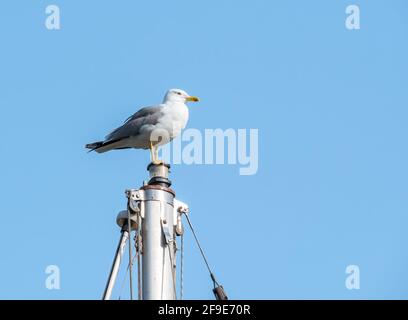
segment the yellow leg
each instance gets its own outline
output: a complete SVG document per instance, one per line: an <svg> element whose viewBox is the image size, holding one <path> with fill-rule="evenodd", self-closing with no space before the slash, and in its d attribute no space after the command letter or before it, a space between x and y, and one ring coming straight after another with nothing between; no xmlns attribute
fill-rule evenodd
<svg viewBox="0 0 408 320"><path fill-rule="evenodd" d="M149 147L150 151L151 161L153 164L154 160L155 155L154 154L154 150L152 142L150 142L150 149Z"/></svg>
<svg viewBox="0 0 408 320"><path fill-rule="evenodd" d="M150 146L151 158L152 163L156 165L164 164L164 161L160 160L158 160L158 146L153 144L154 143L150 142Z"/></svg>

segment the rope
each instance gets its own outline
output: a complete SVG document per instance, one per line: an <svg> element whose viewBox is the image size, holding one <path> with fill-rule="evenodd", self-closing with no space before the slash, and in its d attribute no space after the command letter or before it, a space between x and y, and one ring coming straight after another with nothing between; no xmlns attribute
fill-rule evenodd
<svg viewBox="0 0 408 320"><path fill-rule="evenodd" d="M124 285L126 281L127 275L129 271L129 265L128 263L124 277L124 279L122 281L119 292L119 300L121 300L121 298L123 291ZM136 254L132 259L132 261L136 258Z"/></svg>
<svg viewBox="0 0 408 320"><path fill-rule="evenodd" d="M128 224L129 242L129 247L128 245L129 251L129 274L130 292L130 300L133 300L133 293L132 274L132 263L133 265L132 256L132 252L131 235L131 220L129 206L129 200L128 203L128 207L127 211L128 215Z"/></svg>
<svg viewBox="0 0 408 320"><path fill-rule="evenodd" d="M170 243L174 243L172 242L171 242L166 246L168 247L169 255L171 266L172 279L174 295L175 299L177 299L176 286L176 282L174 270L174 266L173 259L170 247Z"/></svg>
<svg viewBox="0 0 408 320"><path fill-rule="evenodd" d="M142 247L141 240L141 223L139 214L137 218L138 220L138 227L137 234L135 238L135 242L137 259L138 277L138 300L142 300L142 296L141 277L141 245Z"/></svg>
<svg viewBox="0 0 408 320"><path fill-rule="evenodd" d="M183 300L183 295L184 287L183 283L184 275L184 235L182 232L181 237L181 254L180 258L181 262L180 267L180 300Z"/></svg>
<svg viewBox="0 0 408 320"><path fill-rule="evenodd" d="M217 286L219 286L219 284L216 280L215 276L212 271L210 267L206 257L201 246L194 229L190 220L189 216L187 212L185 212L185 215L188 223L196 242L201 254L203 258L207 268L210 274L210 276L213 282L214 288Z"/></svg>

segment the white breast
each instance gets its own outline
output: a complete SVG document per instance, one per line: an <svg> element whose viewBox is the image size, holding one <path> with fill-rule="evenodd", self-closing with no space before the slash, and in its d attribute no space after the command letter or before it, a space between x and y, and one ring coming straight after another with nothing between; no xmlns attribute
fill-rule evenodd
<svg viewBox="0 0 408 320"><path fill-rule="evenodd" d="M166 106L163 110L164 116L160 120L161 126L169 132L171 139L172 139L179 135L182 129L184 129L188 121L189 116L189 112L187 106L183 103L174 103Z"/></svg>

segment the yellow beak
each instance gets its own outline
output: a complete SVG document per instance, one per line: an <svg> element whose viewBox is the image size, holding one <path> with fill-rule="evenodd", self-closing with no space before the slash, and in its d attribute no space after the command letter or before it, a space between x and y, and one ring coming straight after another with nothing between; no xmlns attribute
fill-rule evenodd
<svg viewBox="0 0 408 320"><path fill-rule="evenodd" d="M199 101L199 98L194 96L190 96L186 98L186 101L197 102Z"/></svg>

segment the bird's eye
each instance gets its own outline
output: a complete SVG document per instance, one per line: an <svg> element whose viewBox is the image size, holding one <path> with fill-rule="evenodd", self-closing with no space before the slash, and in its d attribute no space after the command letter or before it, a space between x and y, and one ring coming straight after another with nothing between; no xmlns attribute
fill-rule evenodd
<svg viewBox="0 0 408 320"><path fill-rule="evenodd" d="M181 92L175 92L179 95L181 95Z"/></svg>

